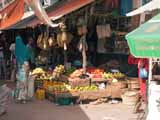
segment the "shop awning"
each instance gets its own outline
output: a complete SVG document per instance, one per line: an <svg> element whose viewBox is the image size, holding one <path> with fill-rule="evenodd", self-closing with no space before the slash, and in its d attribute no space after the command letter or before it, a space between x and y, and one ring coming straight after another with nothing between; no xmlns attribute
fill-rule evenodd
<svg viewBox="0 0 160 120"><path fill-rule="evenodd" d="M12 0L3 2L5 1L3 0L3 1L1 0L0 3L0 29L3 29L10 26L14 24L18 21L20 20L24 13L24 0Z"/></svg>
<svg viewBox="0 0 160 120"><path fill-rule="evenodd" d="M143 24L138 28L131 32L126 35L126 38L131 52L135 57L150 58L159 58L160 56L160 14L158 14L158 15L154 17L150 20L147 22Z"/></svg>
<svg viewBox="0 0 160 120"><path fill-rule="evenodd" d="M25 0L25 3L29 6L31 7L35 14L38 18L40 22L44 22L43 23L48 25L52 27L56 27L59 25L57 24L53 24L51 20L49 18L46 12L41 4L39 0Z"/></svg>
<svg viewBox="0 0 160 120"><path fill-rule="evenodd" d="M151 11L156 9L160 9L160 0L153 0L148 3L135 10L132 11L126 14L126 16L132 16L143 13L144 12Z"/></svg>
<svg viewBox="0 0 160 120"><path fill-rule="evenodd" d="M66 0L66 1L61 4L60 4L57 6L54 5L48 8L47 7L47 11L46 9L48 16L51 18L49 19L56 20L65 15L79 9L79 8L83 7L88 4L92 3L95 0ZM22 20L16 24L10 27L11 28L15 29L17 28L21 28L34 26L41 23L39 19L33 15L31 16L26 18Z"/></svg>

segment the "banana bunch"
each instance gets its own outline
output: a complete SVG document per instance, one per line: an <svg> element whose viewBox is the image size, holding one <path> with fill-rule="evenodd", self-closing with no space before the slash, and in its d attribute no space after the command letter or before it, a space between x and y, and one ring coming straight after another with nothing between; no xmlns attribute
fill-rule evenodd
<svg viewBox="0 0 160 120"><path fill-rule="evenodd" d="M67 29L66 25L62 24L60 27L61 31L62 32L58 34L57 37L57 43L59 47L64 47L64 44L69 44L72 39L73 39L73 35L67 31Z"/></svg>
<svg viewBox="0 0 160 120"><path fill-rule="evenodd" d="M64 65L59 65L55 67L54 72L63 73L65 70Z"/></svg>
<svg viewBox="0 0 160 120"><path fill-rule="evenodd" d="M45 85L44 85L46 89L47 89L52 92L63 92L61 93L66 92L67 92L71 90L71 86L67 84L63 83L60 83L56 82L58 83L53 82L51 83L45 83Z"/></svg>
<svg viewBox="0 0 160 120"><path fill-rule="evenodd" d="M106 73L106 71L103 75L104 78L107 79L114 79L112 78L120 79L125 77L125 75L124 74L120 72L114 73Z"/></svg>
<svg viewBox="0 0 160 120"><path fill-rule="evenodd" d="M48 40L49 44L49 47L53 47L57 45L57 42L53 34L52 36L50 36Z"/></svg>
<svg viewBox="0 0 160 120"><path fill-rule="evenodd" d="M38 36L37 43L38 47L42 49L43 47L43 34L41 34Z"/></svg>
<svg viewBox="0 0 160 120"><path fill-rule="evenodd" d="M37 68L33 70L32 75L39 74L44 74L46 72L41 68Z"/></svg>
<svg viewBox="0 0 160 120"><path fill-rule="evenodd" d="M38 36L37 44L40 49L47 50L49 49L48 34L47 33L43 34L45 35L41 34Z"/></svg>
<svg viewBox="0 0 160 120"><path fill-rule="evenodd" d="M73 91L93 91L98 90L98 87L96 85L92 85L90 86L78 87L72 88Z"/></svg>
<svg viewBox="0 0 160 120"><path fill-rule="evenodd" d="M54 69L52 74L54 78L58 78L61 74L65 72L65 67L63 65L59 65L54 68L56 69Z"/></svg>
<svg viewBox="0 0 160 120"><path fill-rule="evenodd" d="M37 77L37 80L48 80L52 81L54 79L52 75L50 74L46 74L44 73Z"/></svg>
<svg viewBox="0 0 160 120"><path fill-rule="evenodd" d="M49 37L49 35L46 31L46 33L42 34L39 35L37 40L37 44L40 49L47 50L52 47L54 47L57 43L56 39L55 39L54 35L53 35Z"/></svg>

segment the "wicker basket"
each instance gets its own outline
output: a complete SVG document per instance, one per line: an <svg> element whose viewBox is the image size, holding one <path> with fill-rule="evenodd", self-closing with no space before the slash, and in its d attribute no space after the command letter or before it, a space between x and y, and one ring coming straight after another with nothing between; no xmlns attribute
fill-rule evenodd
<svg viewBox="0 0 160 120"><path fill-rule="evenodd" d="M89 86L91 82L90 78L82 79L81 79L77 77L78 78L69 78L69 82L68 82L70 86L74 87L79 86Z"/></svg>
<svg viewBox="0 0 160 120"><path fill-rule="evenodd" d="M125 81L119 81L121 82L110 83L116 87L120 88L121 89L127 88L127 82Z"/></svg>
<svg viewBox="0 0 160 120"><path fill-rule="evenodd" d="M139 89L140 88L138 78L131 78L129 79L128 80L128 87L130 90Z"/></svg>
<svg viewBox="0 0 160 120"><path fill-rule="evenodd" d="M138 99L139 93L138 91L128 91L126 92L122 95L122 97L123 103L127 105L135 105L135 103L136 103Z"/></svg>

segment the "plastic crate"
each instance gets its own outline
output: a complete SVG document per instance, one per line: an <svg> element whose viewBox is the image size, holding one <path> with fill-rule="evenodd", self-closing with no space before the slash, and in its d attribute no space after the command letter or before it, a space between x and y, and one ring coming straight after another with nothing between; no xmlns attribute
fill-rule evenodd
<svg viewBox="0 0 160 120"><path fill-rule="evenodd" d="M47 91L45 93L45 98L51 102L55 102L56 101L55 98L55 94L51 93Z"/></svg>
<svg viewBox="0 0 160 120"><path fill-rule="evenodd" d="M67 98L63 97L65 98L61 97L56 99L56 104L61 105L70 105L72 102L72 98Z"/></svg>

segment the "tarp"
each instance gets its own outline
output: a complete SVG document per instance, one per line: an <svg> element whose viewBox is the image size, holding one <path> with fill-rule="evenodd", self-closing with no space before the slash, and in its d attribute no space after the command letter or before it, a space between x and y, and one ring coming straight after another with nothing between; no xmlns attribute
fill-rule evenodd
<svg viewBox="0 0 160 120"><path fill-rule="evenodd" d="M131 53L136 57L143 58L160 58L160 14L158 14L158 15L154 17L150 20L147 22L143 24L139 27L133 31L127 34L126 37Z"/></svg>
<svg viewBox="0 0 160 120"><path fill-rule="evenodd" d="M6 1L4 5L4 3L3 0L0 1L1 6L0 11L0 29L3 29L10 26L14 24L18 21L20 20L24 13L24 0L10 0L10 3L9 1L8 5Z"/></svg>
<svg viewBox="0 0 160 120"><path fill-rule="evenodd" d="M57 5L53 5L46 9L47 13L50 18L50 19L55 20L59 19L61 17L74 11L88 4L93 2L95 0L67 0L61 4ZM11 29L11 28L14 29L18 28L31 27L41 23L40 20L39 20L33 15L31 16L26 18L22 20L16 24L12 26L8 27Z"/></svg>
<svg viewBox="0 0 160 120"><path fill-rule="evenodd" d="M148 3L135 10L132 11L126 14L126 16L132 16L143 13L143 12L150 11L157 9L160 9L160 0L153 0Z"/></svg>
<svg viewBox="0 0 160 120"><path fill-rule="evenodd" d="M26 0L24 1L28 4L27 5L31 7L37 17L39 18L40 22L41 22L48 25L52 27L56 27L59 25L57 24L53 24L52 22L49 18L46 12L42 6L42 5L39 0Z"/></svg>

